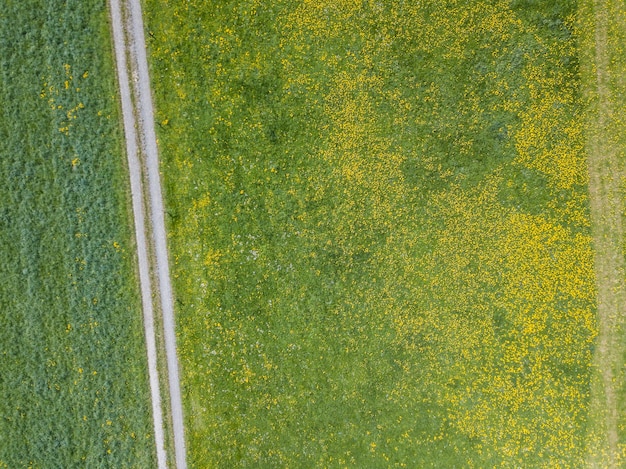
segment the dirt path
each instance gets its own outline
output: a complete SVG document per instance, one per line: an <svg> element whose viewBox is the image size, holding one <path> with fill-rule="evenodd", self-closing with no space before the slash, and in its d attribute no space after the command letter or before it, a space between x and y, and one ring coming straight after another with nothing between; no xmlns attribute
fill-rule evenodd
<svg viewBox="0 0 626 469"><path fill-rule="evenodd" d="M154 322L153 298L161 303L156 306L162 313L165 348L176 465L176 469L186 469L186 461L182 407L177 357L172 287L170 277L156 135L154 128L154 119L140 0L110 0L117 69L119 82L130 175L144 319L158 468L165 469L167 464L160 395ZM151 281L151 267L158 280L158 291ZM148 242L153 242L154 257L149 257ZM144 203L150 207L150 218L145 216ZM152 233L152 238L148 241L147 230ZM147 180L147 191L141 180Z"/></svg>
<svg viewBox="0 0 626 469"><path fill-rule="evenodd" d="M595 255L595 264L597 291L597 301L598 333L594 364L601 379L601 385L596 385L592 391L591 412L602 413L591 417L602 421L595 424L603 442L590 459L590 466L595 467L618 467L618 412L617 391L621 385L616 374L621 364L624 350L618 332L624 324L624 315L626 311L625 266L622 247L624 232L622 222L622 198L620 180L623 173L621 165L618 144L614 141L613 126L614 97L612 93L608 40L609 14L606 1L594 0L595 33L594 37L595 47L596 89L591 91L597 96L595 114L590 122L590 132L588 140L588 157L590 204Z"/></svg>

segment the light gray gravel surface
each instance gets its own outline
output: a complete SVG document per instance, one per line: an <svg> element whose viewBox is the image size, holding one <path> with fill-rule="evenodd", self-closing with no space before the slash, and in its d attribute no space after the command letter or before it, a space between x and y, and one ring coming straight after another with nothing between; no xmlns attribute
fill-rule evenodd
<svg viewBox="0 0 626 469"><path fill-rule="evenodd" d="M160 299L160 307L163 317L163 325L175 453L176 469L187 469L186 461L182 407L177 356L172 287L170 277L157 144L154 126L154 116L150 86L141 8L139 0L110 0L111 17L129 167L144 319L158 468L163 469L167 468L158 373L155 335L153 298ZM158 279L158 291L154 291L150 275L151 266ZM148 241L153 242L154 256L152 260L148 254ZM150 215L147 219L143 200L150 208ZM152 232L152 240L147 239L147 224ZM147 180L147 191L142 182L142 177Z"/></svg>

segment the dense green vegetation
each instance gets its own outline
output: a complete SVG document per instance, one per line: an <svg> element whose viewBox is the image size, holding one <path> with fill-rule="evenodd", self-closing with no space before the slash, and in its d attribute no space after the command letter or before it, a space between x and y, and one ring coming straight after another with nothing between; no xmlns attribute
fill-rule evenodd
<svg viewBox="0 0 626 469"><path fill-rule="evenodd" d="M342 1L145 1L173 257L189 455L192 467L579 467L586 455L591 360L596 333L595 296L588 203L576 2L531 0L406 2Z"/></svg>
<svg viewBox="0 0 626 469"><path fill-rule="evenodd" d="M126 172L118 113L107 9L105 0L8 0L0 8L0 254L0 421L0 467L13 468L129 467L146 468L154 466L154 447L141 314L134 271Z"/></svg>

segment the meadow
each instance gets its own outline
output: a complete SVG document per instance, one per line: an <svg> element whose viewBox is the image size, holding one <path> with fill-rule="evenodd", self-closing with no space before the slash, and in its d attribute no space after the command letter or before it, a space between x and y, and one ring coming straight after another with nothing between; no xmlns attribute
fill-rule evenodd
<svg viewBox="0 0 626 469"><path fill-rule="evenodd" d="M104 0L8 0L0 8L0 210L0 396L0 467L7 468L140 468L155 467L154 448L141 310L134 264L132 221L128 196L128 185L106 4Z"/></svg>
<svg viewBox="0 0 626 469"><path fill-rule="evenodd" d="M183 2L147 0L145 6L171 246L190 467L581 467L588 456L590 381L597 326L584 128L587 102L582 91L578 13L576 2L518 0L413 2L256 0Z"/></svg>

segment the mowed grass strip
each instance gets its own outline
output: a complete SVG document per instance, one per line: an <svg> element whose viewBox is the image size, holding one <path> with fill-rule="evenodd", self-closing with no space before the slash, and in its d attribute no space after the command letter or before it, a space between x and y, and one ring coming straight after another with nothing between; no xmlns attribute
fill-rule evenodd
<svg viewBox="0 0 626 469"><path fill-rule="evenodd" d="M0 467L14 468L79 467L148 468L155 464L141 312L133 263L134 256L122 138L118 115L107 11L105 1L25 1L4 1L0 13L0 211L0 381Z"/></svg>
<svg viewBox="0 0 626 469"><path fill-rule="evenodd" d="M164 2L145 2L171 240L190 464L194 467L572 467L585 465L591 363L597 328L586 162L576 3L563 1L319 2L274 1Z"/></svg>
<svg viewBox="0 0 626 469"><path fill-rule="evenodd" d="M587 144L589 157L590 189L596 272L599 333L594 358L594 373L592 377L591 423L589 429L589 467L622 467L626 458L626 384L625 378L626 344L626 303L624 233L626 206L625 188L626 162L623 154L626 147L626 126L623 115L626 103L625 90L626 61L621 52L626 45L626 7L623 2L586 0L581 3L580 23L583 64L582 75L584 92L589 103L587 117Z"/></svg>

